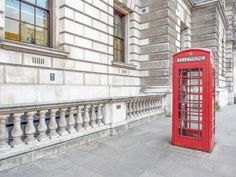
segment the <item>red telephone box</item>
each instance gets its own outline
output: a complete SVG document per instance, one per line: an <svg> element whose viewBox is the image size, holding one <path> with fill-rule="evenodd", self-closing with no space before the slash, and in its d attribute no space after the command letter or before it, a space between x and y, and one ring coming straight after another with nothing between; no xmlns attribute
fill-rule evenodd
<svg viewBox="0 0 236 177"><path fill-rule="evenodd" d="M179 146L211 152L215 143L215 73L214 54L210 50L204 49L198 49L194 48L192 49L188 49L175 54L173 57L173 106L172 129L172 144Z"/></svg>

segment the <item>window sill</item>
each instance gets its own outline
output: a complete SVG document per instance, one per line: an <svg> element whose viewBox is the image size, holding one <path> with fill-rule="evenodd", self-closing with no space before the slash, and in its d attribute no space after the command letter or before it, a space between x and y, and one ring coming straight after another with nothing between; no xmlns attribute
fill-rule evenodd
<svg viewBox="0 0 236 177"><path fill-rule="evenodd" d="M136 66L134 65L121 62L116 61L112 61L112 66L120 67L121 68L132 69L136 69Z"/></svg>
<svg viewBox="0 0 236 177"><path fill-rule="evenodd" d="M9 50L22 52L34 54L41 55L58 58L65 58L67 57L69 53L61 50L52 48L35 45L25 43L9 40L1 40L0 43L0 48L1 48Z"/></svg>

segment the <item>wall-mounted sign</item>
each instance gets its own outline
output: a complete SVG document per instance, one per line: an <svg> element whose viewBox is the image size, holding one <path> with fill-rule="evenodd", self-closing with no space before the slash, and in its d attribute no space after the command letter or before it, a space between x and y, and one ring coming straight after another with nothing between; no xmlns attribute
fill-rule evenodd
<svg viewBox="0 0 236 177"><path fill-rule="evenodd" d="M189 57L177 58L177 62L183 62L196 61L200 61L205 60L205 56L195 56L193 57Z"/></svg>

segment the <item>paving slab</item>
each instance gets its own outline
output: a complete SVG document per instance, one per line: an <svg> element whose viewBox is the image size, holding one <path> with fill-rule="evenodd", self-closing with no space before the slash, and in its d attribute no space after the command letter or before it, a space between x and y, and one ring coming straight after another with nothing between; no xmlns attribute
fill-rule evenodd
<svg viewBox="0 0 236 177"><path fill-rule="evenodd" d="M208 153L190 149L183 148L171 145L171 117L160 118L145 123L141 126L134 128L122 135L114 136L81 146L78 148L59 156L44 158L29 164L23 165L13 169L5 171L0 173L0 177L88 177L197 177L201 176L206 177L236 177L236 105L231 105L217 112L216 144L212 153Z"/></svg>

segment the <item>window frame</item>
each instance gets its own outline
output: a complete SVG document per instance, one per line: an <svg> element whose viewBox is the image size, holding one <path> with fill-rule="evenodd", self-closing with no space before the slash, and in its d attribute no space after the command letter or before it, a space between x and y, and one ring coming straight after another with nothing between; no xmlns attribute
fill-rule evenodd
<svg viewBox="0 0 236 177"><path fill-rule="evenodd" d="M125 48L127 40L126 37L126 28L127 26L126 21L127 13L121 12L123 11L114 6L113 9L113 61L115 62L126 63L126 50ZM114 41L114 39L116 39L120 40L121 44L121 49L115 48ZM121 28L120 33L121 31L121 37L115 35L115 26L117 26ZM115 15L120 17L121 21L121 26L118 26L115 22L114 17L115 19ZM119 51L120 53L120 59L118 58L117 60L115 57L115 50L116 52Z"/></svg>
<svg viewBox="0 0 236 177"><path fill-rule="evenodd" d="M5 20L8 19L19 23L19 40L7 39L5 35L5 39L18 42L34 45L38 46L47 47L52 47L52 14L51 16L52 8L52 3L54 3L50 0L48 0L48 7L47 9L38 5L37 6L37 1L35 1L35 4L28 1L22 0L17 0L19 3L19 19L15 19L10 17L7 17L5 14ZM22 7L21 3L28 5L34 9L33 18L34 18L34 22L33 24L28 22L23 22L25 23L34 27L34 31L33 29L34 34L34 38L35 42L33 43L25 42L21 40L22 36L21 35L21 23L24 21L22 21L21 17ZM43 27L37 25L36 20L36 9L39 9L47 12L48 15L47 20L47 28ZM46 30L47 30L47 45L40 45L36 43L36 28L40 28ZM5 11L6 9L6 3L5 5ZM4 35L6 32L5 30Z"/></svg>

